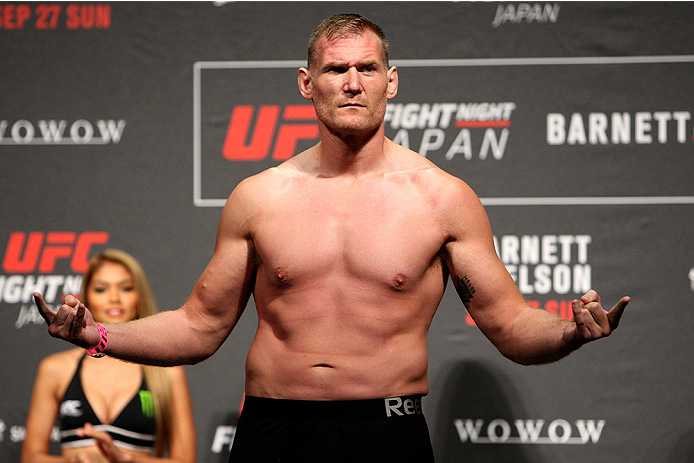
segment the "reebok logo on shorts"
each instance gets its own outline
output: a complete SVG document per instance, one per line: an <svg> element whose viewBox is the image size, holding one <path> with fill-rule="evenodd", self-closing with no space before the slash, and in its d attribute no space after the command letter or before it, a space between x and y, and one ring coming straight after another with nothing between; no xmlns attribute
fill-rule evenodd
<svg viewBox="0 0 694 463"><path fill-rule="evenodd" d="M408 415L423 414L421 403L421 398L407 398L395 397L393 398L388 398L384 399L387 417Z"/></svg>

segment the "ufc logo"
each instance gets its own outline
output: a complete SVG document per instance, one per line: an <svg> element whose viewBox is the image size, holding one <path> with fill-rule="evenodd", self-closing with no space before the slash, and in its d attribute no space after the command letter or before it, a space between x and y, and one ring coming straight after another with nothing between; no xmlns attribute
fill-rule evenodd
<svg viewBox="0 0 694 463"><path fill-rule="evenodd" d="M255 110L253 106L240 105L234 107L222 151L223 158L232 161L258 161L267 158L270 154L275 133L277 133L276 139L272 153L272 159L278 161L287 160L295 154L297 142L303 139L308 140L317 139L319 134L315 111L312 105L287 105L282 112L282 122L277 130L281 109L279 105L261 105L258 111L253 132L249 137L251 125ZM302 120L307 123L294 123Z"/></svg>
<svg viewBox="0 0 694 463"><path fill-rule="evenodd" d="M14 232L10 235L3 261L3 269L5 273L22 274L32 273L36 271L40 273L49 273L54 272L58 259L70 259L70 269L76 273L82 273L87 270L92 246L106 244L110 238L108 232L48 232Z"/></svg>

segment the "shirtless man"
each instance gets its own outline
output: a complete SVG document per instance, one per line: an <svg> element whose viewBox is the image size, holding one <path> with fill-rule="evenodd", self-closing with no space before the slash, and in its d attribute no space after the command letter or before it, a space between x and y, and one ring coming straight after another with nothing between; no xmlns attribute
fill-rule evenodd
<svg viewBox="0 0 694 463"><path fill-rule="evenodd" d="M527 305L495 251L489 221L479 199L464 182L444 172L425 158L388 140L383 133L386 102L397 94L398 70L388 65L387 41L379 27L357 15L340 15L324 21L311 36L308 65L297 72L301 96L313 101L318 118L320 143L280 165L245 180L231 193L221 216L214 255L182 308L126 324L108 325L106 354L140 363L171 365L198 363L214 353L231 332L253 293L260 323L246 361L246 402L232 450L232 461L368 462L404 461L422 463L434 460L421 408L421 396L427 394L427 333L450 276L462 301L480 329L506 358L526 365L558 360L587 342L610 335L630 298L624 297L607 313L593 290L573 302L574 319L570 322ZM37 293L36 302L49 327L49 334L91 349L103 338L85 305L73 298L53 313Z"/></svg>

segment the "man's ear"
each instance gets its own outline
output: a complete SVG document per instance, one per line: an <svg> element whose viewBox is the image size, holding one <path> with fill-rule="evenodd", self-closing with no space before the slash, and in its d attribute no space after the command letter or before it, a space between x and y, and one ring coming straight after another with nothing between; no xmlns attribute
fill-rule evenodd
<svg viewBox="0 0 694 463"><path fill-rule="evenodd" d="M390 99L394 98L397 94L398 88L398 76L397 69L394 65L387 71L388 83L387 94L387 98Z"/></svg>
<svg viewBox="0 0 694 463"><path fill-rule="evenodd" d="M298 71L298 83L299 89L301 94L305 99L312 100L313 96L312 81L312 76L309 70L305 68L300 68Z"/></svg>

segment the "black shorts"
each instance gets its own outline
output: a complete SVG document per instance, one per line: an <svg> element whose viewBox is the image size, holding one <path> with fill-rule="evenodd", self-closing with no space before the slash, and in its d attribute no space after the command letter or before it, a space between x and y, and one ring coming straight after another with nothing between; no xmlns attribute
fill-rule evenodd
<svg viewBox="0 0 694 463"><path fill-rule="evenodd" d="M434 463L434 458L427 425L422 413L421 396L413 396L378 399L346 401L302 401L251 397L246 397L230 453L230 463L260 463L275 462L298 463Z"/></svg>

